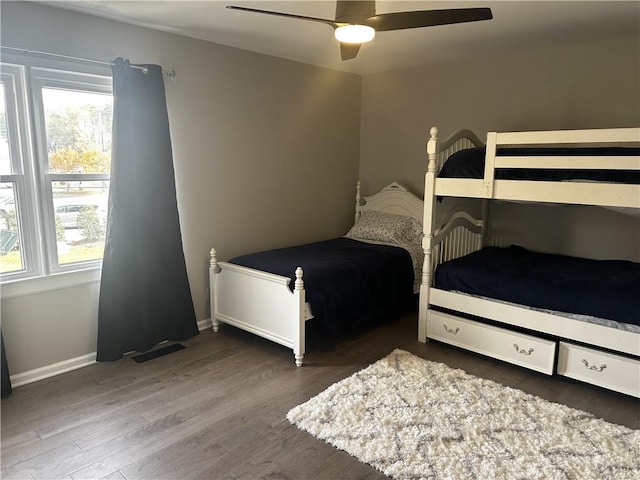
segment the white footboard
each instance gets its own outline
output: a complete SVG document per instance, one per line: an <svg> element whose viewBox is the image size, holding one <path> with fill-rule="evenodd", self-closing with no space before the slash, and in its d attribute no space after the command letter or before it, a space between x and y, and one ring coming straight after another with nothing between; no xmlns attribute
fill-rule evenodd
<svg viewBox="0 0 640 480"><path fill-rule="evenodd" d="M307 317L305 303L305 294L302 269L298 267L295 272L296 278L293 292L289 288L290 278L272 274L224 262L217 262L215 249L212 249L209 271L211 316L214 331L218 331L221 321L293 349L296 366L302 366L305 349L305 321Z"/></svg>

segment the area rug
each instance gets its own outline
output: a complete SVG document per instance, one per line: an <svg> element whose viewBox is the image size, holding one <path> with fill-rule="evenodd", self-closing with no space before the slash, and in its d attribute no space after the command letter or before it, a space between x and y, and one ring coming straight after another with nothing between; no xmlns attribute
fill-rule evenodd
<svg viewBox="0 0 640 480"><path fill-rule="evenodd" d="M404 350L394 350L390 355L334 385L288 412L287 419L298 427L369 464L394 479L617 479L640 479L640 431L609 423L590 414L541 399L516 389L470 375L463 371L422 359Z"/></svg>

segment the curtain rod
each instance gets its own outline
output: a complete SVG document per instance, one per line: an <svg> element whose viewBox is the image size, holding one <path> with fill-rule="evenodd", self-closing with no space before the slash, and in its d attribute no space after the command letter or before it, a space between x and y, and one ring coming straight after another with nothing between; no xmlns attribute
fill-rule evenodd
<svg viewBox="0 0 640 480"><path fill-rule="evenodd" d="M111 62L105 62L96 60L88 59L66 55L47 52L29 49L1 46L1 50L9 50L29 55L32 54L77 61L96 64L98 65L111 66L115 63ZM176 77L176 71L172 67L168 70L162 69L163 74L169 79L172 79ZM130 65L130 67L140 69L146 74L149 70L145 67L136 65Z"/></svg>

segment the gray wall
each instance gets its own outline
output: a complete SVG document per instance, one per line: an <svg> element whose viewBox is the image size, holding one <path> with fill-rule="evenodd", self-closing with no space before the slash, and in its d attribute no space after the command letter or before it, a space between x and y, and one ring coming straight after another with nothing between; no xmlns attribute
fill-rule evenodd
<svg viewBox="0 0 640 480"><path fill-rule="evenodd" d="M1 44L108 61L120 55L136 63L153 63L175 68L178 77L166 83L179 209L188 273L198 320L209 318L206 300L208 251L215 246L221 260L246 252L338 236L346 232L352 223L359 157L360 77L156 31L28 3L1 2ZM1 300L2 325L11 375L94 352L98 287L94 284Z"/></svg>
<svg viewBox="0 0 640 480"><path fill-rule="evenodd" d="M516 55L480 58L464 64L447 64L362 77L362 93L360 175L364 188L371 192L393 180L403 183L419 194L423 194L426 165L425 144L432 126L438 126L441 140L461 128L470 128L483 140L487 131L541 130L640 126L640 33L632 37L522 52ZM600 209L580 206L558 206L554 207L499 205L491 208L497 235L516 231L519 243L542 250L598 258L618 257L640 260L640 219ZM454 200L443 205L445 209L451 206Z"/></svg>
<svg viewBox="0 0 640 480"><path fill-rule="evenodd" d="M358 175L363 181L363 194L372 193L395 179L422 195L425 166L424 146L430 126L437 125L443 138L460 127L471 128L481 135L488 130L511 130L632 126L640 125L639 52L637 37L533 51L507 57L486 57L467 64L452 64L360 77L54 9L38 4L2 2L1 43L102 60L123 56L135 62L156 63L177 69L178 78L166 83L185 253L198 321L209 317L205 302L207 250L215 245L222 260L250 250L281 246L344 234L353 218L353 187ZM2 325L12 375L94 352L98 285L93 284L1 300ZM616 213L597 213L583 207L554 207L559 219L550 225L548 210L528 205L525 212L512 206L493 208L495 225L518 229L533 220L536 228L521 237L545 249L557 249L598 256L600 245L616 245L616 251L640 258L638 221ZM585 243L583 239L601 231L603 215L607 233Z"/></svg>

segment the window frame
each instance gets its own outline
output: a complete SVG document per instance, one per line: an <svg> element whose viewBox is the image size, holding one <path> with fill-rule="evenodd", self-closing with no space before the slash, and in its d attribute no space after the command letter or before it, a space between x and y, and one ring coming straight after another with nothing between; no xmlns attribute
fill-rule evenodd
<svg viewBox="0 0 640 480"><path fill-rule="evenodd" d="M106 181L110 186L110 174L80 173L50 173L46 139L45 108L42 96L42 88L50 88L113 95L111 70L107 66L87 65L77 62L64 62L22 55L7 55L3 53L1 67L2 75L20 73L13 85L17 107L14 126L9 131L15 134L19 143L19 158L15 158L11 149L12 175L1 175L0 180L14 182L19 225L23 270L1 274L0 279L2 297L25 294L53 289L58 285L62 288L72 285L98 281L102 259L59 264L55 226L55 211L53 199L53 183L59 181ZM11 96L5 91L7 106ZM9 138L10 150L14 141ZM8 124L10 114L6 113Z"/></svg>
<svg viewBox="0 0 640 480"><path fill-rule="evenodd" d="M31 179L34 175L33 154L32 145L30 141L31 133L28 114L29 110L28 97L26 90L27 80L27 68L23 65L2 62L1 74L5 89L5 101L8 136L12 173L7 175L0 175L0 181L13 183L15 206L19 228L20 245L24 246L21 251L23 269L19 271L3 274L0 283L14 279L21 279L39 275L43 270L39 259L43 258L42 244L37 240L41 234L38 222L38 203Z"/></svg>

